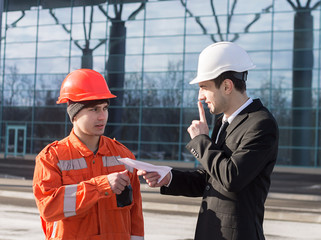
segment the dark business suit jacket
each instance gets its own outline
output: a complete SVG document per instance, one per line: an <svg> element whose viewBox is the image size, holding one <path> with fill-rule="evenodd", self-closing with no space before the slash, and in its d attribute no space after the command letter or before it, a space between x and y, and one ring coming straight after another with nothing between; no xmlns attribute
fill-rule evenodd
<svg viewBox="0 0 321 240"><path fill-rule="evenodd" d="M260 240L265 239L263 232L264 205L270 186L270 176L276 161L278 148L278 128L275 120L268 110L264 107L259 99L256 99L237 116L228 127L225 141L215 145L214 141L221 123L221 117L217 121L213 131L212 139L206 135L199 135L188 143L187 147L202 165L203 169L187 172L172 170L173 177L170 186L161 188L161 194L188 196L192 197L203 196L196 229L195 240Z"/></svg>

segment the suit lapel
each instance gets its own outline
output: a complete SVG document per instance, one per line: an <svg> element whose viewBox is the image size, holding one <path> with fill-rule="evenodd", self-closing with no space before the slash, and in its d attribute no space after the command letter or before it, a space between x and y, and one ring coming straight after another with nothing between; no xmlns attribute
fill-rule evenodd
<svg viewBox="0 0 321 240"><path fill-rule="evenodd" d="M240 125L248 116L248 114L246 113L242 113L244 114L240 114L235 117L231 124L227 127L226 132L226 138L232 133L234 129Z"/></svg>
<svg viewBox="0 0 321 240"><path fill-rule="evenodd" d="M263 106L260 100L259 99L255 99L252 103L239 113L234 119L231 124L227 127L226 132L226 136L225 138L226 140L236 127L237 127L248 117L248 113L255 111L256 111ZM213 132L212 136L212 140L215 142L216 137L220 127L222 123L222 116L217 119ZM217 143L218 148L221 148L224 141L222 140Z"/></svg>

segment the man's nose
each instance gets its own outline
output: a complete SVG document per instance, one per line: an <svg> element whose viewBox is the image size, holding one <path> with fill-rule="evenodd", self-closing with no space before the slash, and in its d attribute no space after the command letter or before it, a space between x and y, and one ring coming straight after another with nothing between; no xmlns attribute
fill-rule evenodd
<svg viewBox="0 0 321 240"><path fill-rule="evenodd" d="M99 111L98 115L98 119L107 119L108 115L108 112L106 111Z"/></svg>
<svg viewBox="0 0 321 240"><path fill-rule="evenodd" d="M204 94L203 93L202 89L200 89L199 92L198 96L198 100L201 101L206 99Z"/></svg>

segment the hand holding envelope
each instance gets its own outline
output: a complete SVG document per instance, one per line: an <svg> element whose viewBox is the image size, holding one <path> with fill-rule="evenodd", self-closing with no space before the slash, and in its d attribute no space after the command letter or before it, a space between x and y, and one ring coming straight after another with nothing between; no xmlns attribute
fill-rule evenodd
<svg viewBox="0 0 321 240"><path fill-rule="evenodd" d="M143 170L147 172L157 172L160 176L157 183L158 183L170 172L172 168L168 166L159 166L144 162L127 158L120 158L116 160L118 160L129 166L130 166L139 170Z"/></svg>

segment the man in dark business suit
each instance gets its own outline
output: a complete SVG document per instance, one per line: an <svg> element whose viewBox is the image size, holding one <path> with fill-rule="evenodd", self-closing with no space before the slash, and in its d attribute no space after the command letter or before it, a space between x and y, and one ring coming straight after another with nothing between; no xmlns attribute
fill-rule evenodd
<svg viewBox="0 0 321 240"><path fill-rule="evenodd" d="M195 240L265 240L263 231L264 205L270 186L270 177L276 161L278 148L278 126L270 112L264 107L259 99L252 99L247 96L246 85L247 71L255 67L248 55L242 48L232 42L221 42L210 45L200 53L197 77L191 83L199 83L199 100L198 105L200 120L194 120L188 129L191 140L186 146L201 164L203 168L199 170L186 172L173 170L158 184L159 174L152 172L147 172L140 170L138 174L143 175L150 187L161 187L161 194L180 195L191 197L203 196L196 229ZM205 114L201 101L205 102L213 115L223 113L216 122L211 138L209 134L209 129L206 121Z"/></svg>

